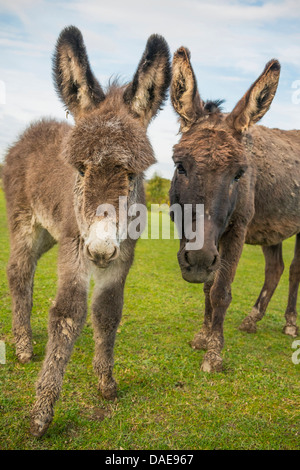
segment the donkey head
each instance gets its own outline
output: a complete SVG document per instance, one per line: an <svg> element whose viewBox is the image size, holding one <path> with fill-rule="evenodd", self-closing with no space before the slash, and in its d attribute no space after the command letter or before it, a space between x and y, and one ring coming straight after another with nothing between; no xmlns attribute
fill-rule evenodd
<svg viewBox="0 0 300 470"><path fill-rule="evenodd" d="M196 204L204 204L204 242L201 249L187 250L188 236L182 236L178 256L183 278L190 282L204 282L212 280L220 265L219 241L232 219L238 203L249 189L250 181L250 172L243 136L250 126L260 120L269 108L276 92L280 71L280 66L277 60L271 60L266 66L263 72L237 104L231 113L226 115L221 112L220 106L221 102L203 102L199 94L195 77L190 61L190 52L182 47L174 54L171 87L171 98L174 109L179 114L182 136L178 144L174 146L173 158L176 167L171 186L170 193L171 204L192 204L194 215ZM192 223L195 231L195 214Z"/></svg>
<svg viewBox="0 0 300 470"><path fill-rule="evenodd" d="M64 29L58 39L53 61L53 72L56 88L59 96L74 118L75 124L68 136L63 153L64 159L73 167L76 174L76 181L74 189L74 204L78 226L83 239L87 256L100 267L106 267L110 262L118 257L120 250L120 240L124 238L124 227L119 219L119 197L128 197L130 202L143 202L143 190L142 185L143 173L155 160L152 148L146 134L148 124L157 113L165 99L171 76L169 51L167 43L161 36L153 35L149 38L144 53L131 83L125 86L118 86L115 81L105 93L92 72L81 33L77 28L72 26ZM115 209L98 211L99 207L106 207Z"/></svg>

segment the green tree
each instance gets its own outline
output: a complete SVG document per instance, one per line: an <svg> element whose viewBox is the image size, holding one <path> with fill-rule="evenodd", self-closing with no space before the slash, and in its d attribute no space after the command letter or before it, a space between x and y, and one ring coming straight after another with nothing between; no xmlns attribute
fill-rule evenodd
<svg viewBox="0 0 300 470"><path fill-rule="evenodd" d="M151 204L162 204L166 203L169 204L169 196L170 180L163 178L156 173L155 172L151 179L147 180L145 185L146 197L147 207L150 207Z"/></svg>

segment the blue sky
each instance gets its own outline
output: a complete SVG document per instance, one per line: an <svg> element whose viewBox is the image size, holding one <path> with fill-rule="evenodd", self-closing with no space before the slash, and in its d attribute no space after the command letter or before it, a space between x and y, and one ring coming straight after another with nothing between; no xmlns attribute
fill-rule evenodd
<svg viewBox="0 0 300 470"><path fill-rule="evenodd" d="M261 123L268 126L286 129L300 129L300 99L293 99L296 90L292 87L300 77L300 15L299 0L258 1L244 0L94 0L0 0L0 162L3 158L7 146L12 143L30 122L44 116L50 116L64 121L65 115L63 107L55 94L51 74L51 59L57 37L64 27L71 24L76 25L82 31L94 73L104 88L111 76L117 75L125 82L131 81L149 36L154 32L163 35L167 41L173 54L177 48L183 45L190 49L201 96L204 100L225 98L224 111L229 112L261 72L266 62L275 56L281 62L282 70L278 91L271 108ZM158 163L149 170L147 177L156 171L162 176L171 178L173 173L172 148L178 139L178 127L177 118L168 101L164 109L150 125L148 133L155 151ZM5 87L5 103L1 99Z"/></svg>

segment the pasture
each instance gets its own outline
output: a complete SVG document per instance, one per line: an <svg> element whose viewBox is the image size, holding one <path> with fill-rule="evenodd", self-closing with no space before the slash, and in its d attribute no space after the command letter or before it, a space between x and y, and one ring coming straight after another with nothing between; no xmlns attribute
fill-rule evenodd
<svg viewBox="0 0 300 470"><path fill-rule="evenodd" d="M203 319L204 301L202 285L190 284L183 281L177 261L178 240L139 240L135 255L135 261L127 279L122 321L118 331L115 352L115 377L118 383L118 399L114 403L100 399L92 366L94 347L92 326L89 315L82 333L76 344L65 377L61 397L57 404L54 420L45 436L39 440L29 434L29 413L35 397L34 387L44 356L47 337L47 317L49 307L56 294L56 246L41 259L36 272L32 321L34 345L34 361L23 366L16 361L11 326L11 304L5 272L9 251L4 196L0 189L0 339L6 343L6 364L0 364L0 449L122 449L126 450L197 449L300 449L300 436L299 365L292 363L292 338L282 334L288 290L288 268L293 256L294 238L283 243L285 271L264 318L258 325L258 333L253 336L238 330L239 325L254 303L263 284L264 272L263 256L260 247L245 246L232 290L233 299L225 319L224 372L210 375L200 372L199 365L205 352L193 350L189 344Z"/></svg>

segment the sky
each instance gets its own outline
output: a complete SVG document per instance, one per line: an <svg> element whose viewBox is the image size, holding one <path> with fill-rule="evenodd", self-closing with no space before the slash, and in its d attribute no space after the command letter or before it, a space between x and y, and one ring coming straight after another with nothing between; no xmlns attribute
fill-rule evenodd
<svg viewBox="0 0 300 470"><path fill-rule="evenodd" d="M66 119L64 107L56 95L52 80L51 61L57 37L65 26L76 25L82 32L93 71L104 89L112 76L118 76L123 83L131 81L150 35L154 33L162 35L168 43L172 55L181 46L189 47L200 94L203 100L224 99L223 112L230 112L238 101L263 70L266 63L272 58L278 58L282 67L278 90L270 109L260 123L267 126L285 129L300 129L300 0L257 1L253 0L46 0L0 0L0 162L3 161L7 147L12 144L30 123L46 116L62 120ZM180 137L178 119L168 99L164 108L148 127L148 134L158 162L148 170L146 177L151 177L155 171L162 177L171 178L174 170L172 159L172 148Z"/></svg>

